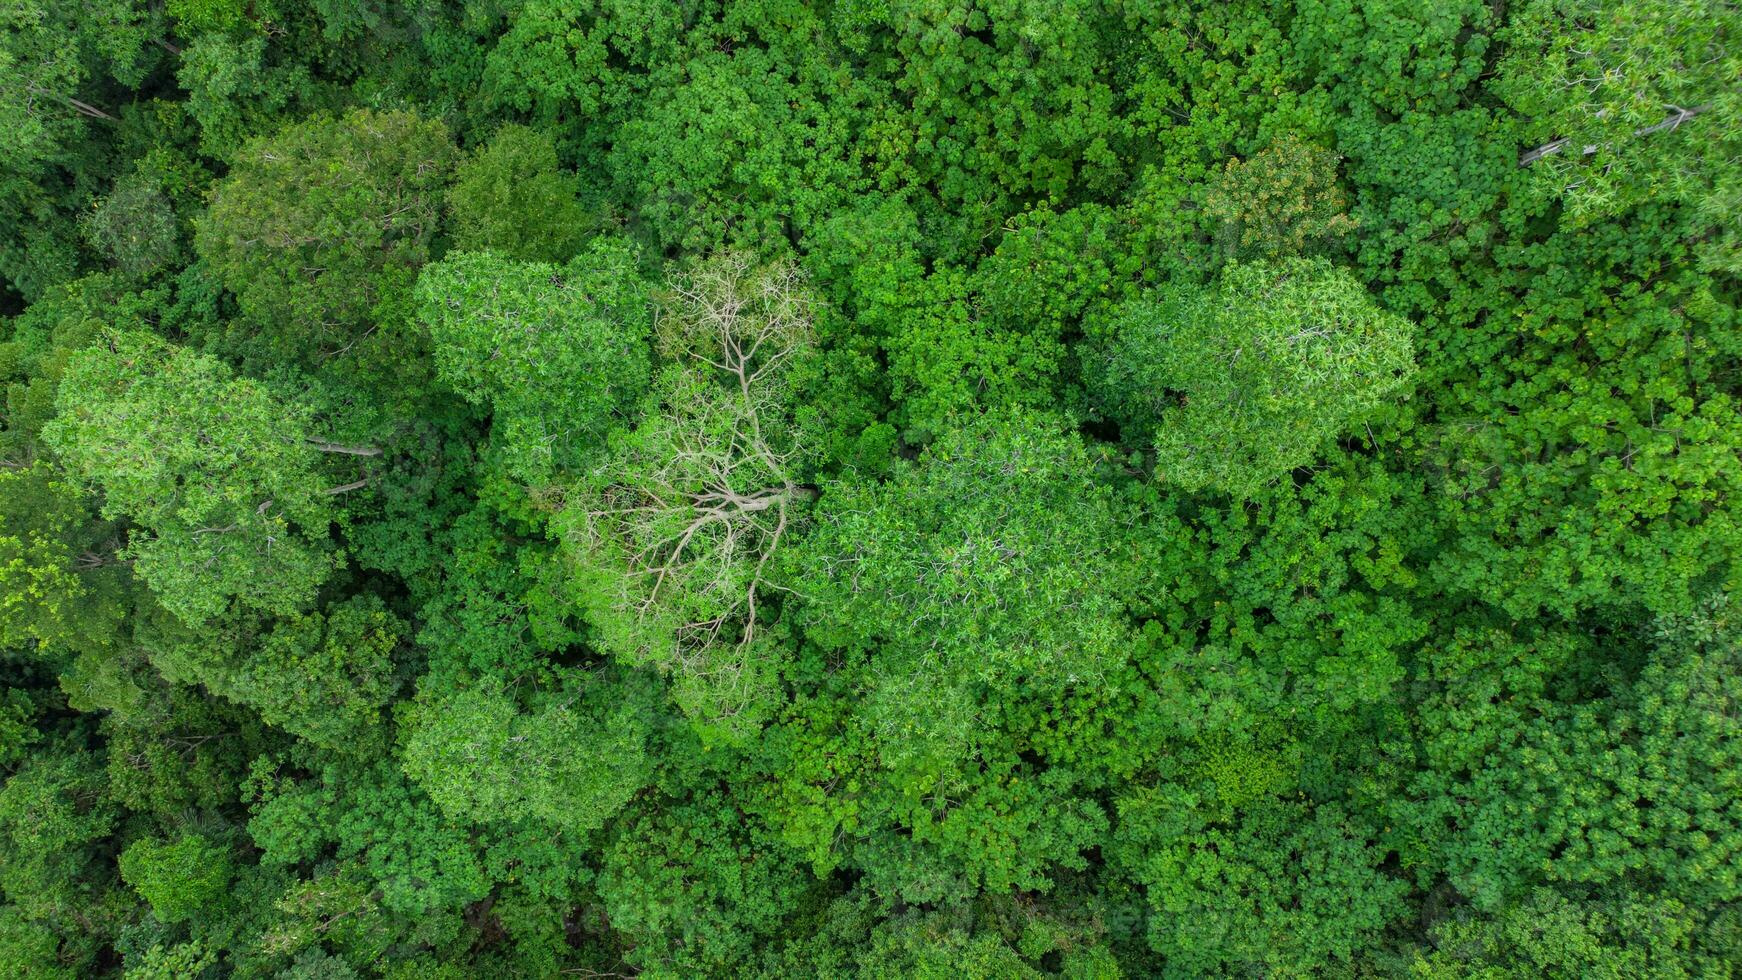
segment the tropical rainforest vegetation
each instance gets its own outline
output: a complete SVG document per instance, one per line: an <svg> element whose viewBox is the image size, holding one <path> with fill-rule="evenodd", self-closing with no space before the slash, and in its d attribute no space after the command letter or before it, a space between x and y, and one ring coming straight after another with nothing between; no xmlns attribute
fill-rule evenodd
<svg viewBox="0 0 1742 980"><path fill-rule="evenodd" d="M1728 978L1742 965L1742 351L1742 4L1709 0L0 0L0 975L25 978L1074 977Z"/></svg>

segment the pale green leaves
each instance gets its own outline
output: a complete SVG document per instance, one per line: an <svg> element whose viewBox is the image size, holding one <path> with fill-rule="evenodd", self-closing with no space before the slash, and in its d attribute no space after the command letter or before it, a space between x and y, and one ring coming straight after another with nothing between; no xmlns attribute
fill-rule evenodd
<svg viewBox="0 0 1742 980"><path fill-rule="evenodd" d="M43 432L73 475L104 493L103 514L135 523L126 553L164 605L191 623L222 613L231 600L261 611L288 613L308 602L337 560L326 540L332 510L316 468L317 452L305 439L311 411L259 382L238 377L212 357L176 348L149 335L117 335L108 346L81 351L70 361L57 395L58 416Z"/></svg>
<svg viewBox="0 0 1742 980"><path fill-rule="evenodd" d="M1232 266L1209 289L1173 288L1124 306L1115 314L1112 343L1088 360L1087 381L1099 404L1138 440L1153 439L1158 478L1189 491L1213 489L1245 497L1296 468L1308 465L1334 438L1407 393L1414 363L1409 323L1379 307L1352 275L1323 262L1293 260Z"/></svg>
<svg viewBox="0 0 1742 980"><path fill-rule="evenodd" d="M638 274L631 249L618 242L600 239L566 266L512 260L493 253L459 253L425 270L416 288L421 312L433 338L438 377L470 402L491 406L494 448L510 476L529 485L545 485L559 472L578 467L601 450L605 437L646 389L649 371L647 340L653 317L649 284Z"/></svg>
<svg viewBox="0 0 1742 980"><path fill-rule="evenodd" d="M797 482L802 452L788 377L793 364L815 351L811 298L805 282L790 265L759 266L743 254L722 254L676 281L658 327L660 352L671 360L644 402L640 425L615 437L609 454L571 488L555 524L574 563L576 599L606 650L630 664L649 665L674 673L678 697L692 717L741 736L768 707L770 671L779 648L769 642L765 571L814 493Z"/></svg>
<svg viewBox="0 0 1742 980"><path fill-rule="evenodd" d="M643 706L633 698L622 699L611 685L596 682L570 685L567 689L537 696L529 710L522 710L511 692L494 682L441 698L420 701L408 715L405 769L446 813L456 818L483 823L531 820L575 834L598 829L648 780L651 764L643 748L649 726Z"/></svg>
<svg viewBox="0 0 1742 980"><path fill-rule="evenodd" d="M1742 59L1737 42L1742 29L1742 13L1734 4L1689 0L1655 0L1646 4L1615 0L1534 0L1519 5L1504 33L1506 57L1501 60L1494 91L1527 120L1538 145L1525 148L1519 159L1550 192L1563 196L1573 219L1586 224L1650 201L1680 200L1694 204L1715 235L1700 251L1713 266L1735 273L1742 264L1737 235L1737 114L1742 111Z"/></svg>

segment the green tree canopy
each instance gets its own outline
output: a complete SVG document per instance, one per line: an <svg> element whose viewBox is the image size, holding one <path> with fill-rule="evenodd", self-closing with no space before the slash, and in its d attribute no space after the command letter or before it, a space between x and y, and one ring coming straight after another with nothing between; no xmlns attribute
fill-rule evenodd
<svg viewBox="0 0 1742 980"><path fill-rule="evenodd" d="M408 113L352 110L340 116L316 116L245 145L225 179L215 189L209 211L196 225L195 248L221 282L235 295L251 330L243 349L257 344L262 355L276 362L315 366L346 355L384 359L383 369L405 370L404 304L408 290L441 231L442 201L456 155L444 125Z"/></svg>
<svg viewBox="0 0 1742 980"><path fill-rule="evenodd" d="M960 677L1005 684L1020 678L1053 683L1092 682L1106 670L1124 636L1118 628L1123 560L1111 493L1097 478L1097 462L1079 438L1045 415L985 416L929 445L916 463L901 466L888 481L845 479L827 486L813 516L814 528L790 559L791 587L803 600L811 636L841 645L874 643L902 657L922 686L936 679Z"/></svg>
<svg viewBox="0 0 1742 980"><path fill-rule="evenodd" d="M479 823L530 820L569 834L584 834L598 829L650 779L646 749L648 709L641 699L611 700L610 676L585 677L537 696L526 710L495 683L445 695L426 694L407 718L406 770L445 812Z"/></svg>
<svg viewBox="0 0 1742 980"><path fill-rule="evenodd" d="M555 144L545 132L511 124L503 127L455 168L454 181L447 195L455 248L468 251L495 251L516 259L562 263L578 253L588 230L589 218L577 198L581 186L574 175L560 169Z"/></svg>
<svg viewBox="0 0 1742 980"><path fill-rule="evenodd" d="M416 287L423 319L429 326L439 378L470 401L492 408L492 439L509 475L532 486L550 482L559 472L579 469L603 450L608 432L625 422L647 386L650 372L648 342L653 316L651 289L636 269L633 252L622 243L601 238L564 266L512 260L493 253L459 253L425 269Z"/></svg>
<svg viewBox="0 0 1742 980"><path fill-rule="evenodd" d="M1413 365L1409 324L1378 306L1352 276L1319 260L1232 265L1210 289L1171 288L1122 307L1111 319L1109 343L1091 361L1088 380L1101 406L1138 440L1153 439L1158 477L1192 492L1211 487L1240 497L1312 460L1331 440L1407 391Z"/></svg>
<svg viewBox="0 0 1742 980"><path fill-rule="evenodd" d="M149 837L135 841L119 858L121 877L145 897L158 918L169 923L177 923L220 907L232 874L229 848L193 834L168 843Z"/></svg>
<svg viewBox="0 0 1742 980"><path fill-rule="evenodd" d="M650 665L675 674L686 709L700 720L740 733L766 713L773 652L768 567L815 492L798 481L804 453L791 399L790 373L813 351L812 299L799 273L789 265L760 266L743 253L721 253L678 280L661 314L656 343L665 363L643 403L639 425L614 437L610 452L568 491L556 521L574 564L575 599L607 651L631 665Z"/></svg>
<svg viewBox="0 0 1742 980"><path fill-rule="evenodd" d="M1734 595L1742 586L1741 0L457 0L0 0L0 975L105 980L803 977L1040 978L1734 978L1742 961L1742 794Z"/></svg>
<svg viewBox="0 0 1742 980"><path fill-rule="evenodd" d="M311 411L259 382L239 377L217 360L139 333L123 333L72 358L57 394L58 417L43 432L74 476L103 494L103 514L134 524L125 553L161 602L191 622L218 614L231 601L262 610L288 613L307 603L334 566L336 556L327 539L333 509L317 467L320 443L310 442Z"/></svg>

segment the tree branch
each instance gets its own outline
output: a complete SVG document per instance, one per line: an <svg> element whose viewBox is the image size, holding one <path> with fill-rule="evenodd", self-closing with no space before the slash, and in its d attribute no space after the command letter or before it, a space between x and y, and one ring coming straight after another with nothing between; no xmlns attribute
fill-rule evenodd
<svg viewBox="0 0 1742 980"><path fill-rule="evenodd" d="M59 101L85 116L113 122L118 121L116 117L94 106L72 97L51 91L32 84L28 90L34 95L44 96Z"/></svg>
<svg viewBox="0 0 1742 980"><path fill-rule="evenodd" d="M379 448L363 446L348 446L309 437L306 442L320 452L344 454L359 456L377 457L383 454Z"/></svg>
<svg viewBox="0 0 1742 980"><path fill-rule="evenodd" d="M1633 136L1640 137L1667 130L1673 130L1683 123L1710 110L1710 103L1686 109L1672 106L1673 113L1658 123L1635 130ZM1518 166L1524 168L1546 157L1559 153L1571 143L1570 138L1563 137L1530 150L1520 155ZM1594 155L1601 147L1597 144L1586 144L1582 150L1580 156Z"/></svg>

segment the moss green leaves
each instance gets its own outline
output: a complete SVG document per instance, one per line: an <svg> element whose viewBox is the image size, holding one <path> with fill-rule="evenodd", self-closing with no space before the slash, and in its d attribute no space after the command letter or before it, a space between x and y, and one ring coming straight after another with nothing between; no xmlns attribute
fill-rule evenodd
<svg viewBox="0 0 1742 980"><path fill-rule="evenodd" d="M803 597L814 635L842 644L879 643L925 675L1009 682L1019 677L1054 683L1090 682L1101 674L1118 644L1120 549L1110 492L1096 480L1096 461L1081 440L1044 415L987 416L941 439L886 482L844 479L827 487L813 517L815 526L791 561L793 589Z"/></svg>
<svg viewBox="0 0 1742 980"><path fill-rule="evenodd" d="M254 341L274 360L315 366L337 357L368 353L402 374L405 364L391 364L403 342L395 321L405 294L440 231L443 195L456 156L444 125L408 113L353 110L340 117L317 116L250 143L241 152L226 179L216 187L210 209L196 227L195 248L260 331Z"/></svg>
<svg viewBox="0 0 1742 980"><path fill-rule="evenodd" d="M598 829L648 781L650 764L644 749L648 722L644 700L614 698L609 675L585 679L539 696L523 711L512 695L494 683L417 703L407 718L406 770L444 811L459 819L480 823L531 821L567 834L583 834Z"/></svg>
<svg viewBox="0 0 1742 980"><path fill-rule="evenodd" d="M579 182L574 175L560 169L553 140L542 131L511 125L499 129L488 142L457 166L447 200L453 226L453 246L464 251L497 251L514 259L562 263L576 254L588 230L588 217L577 200Z"/></svg>

